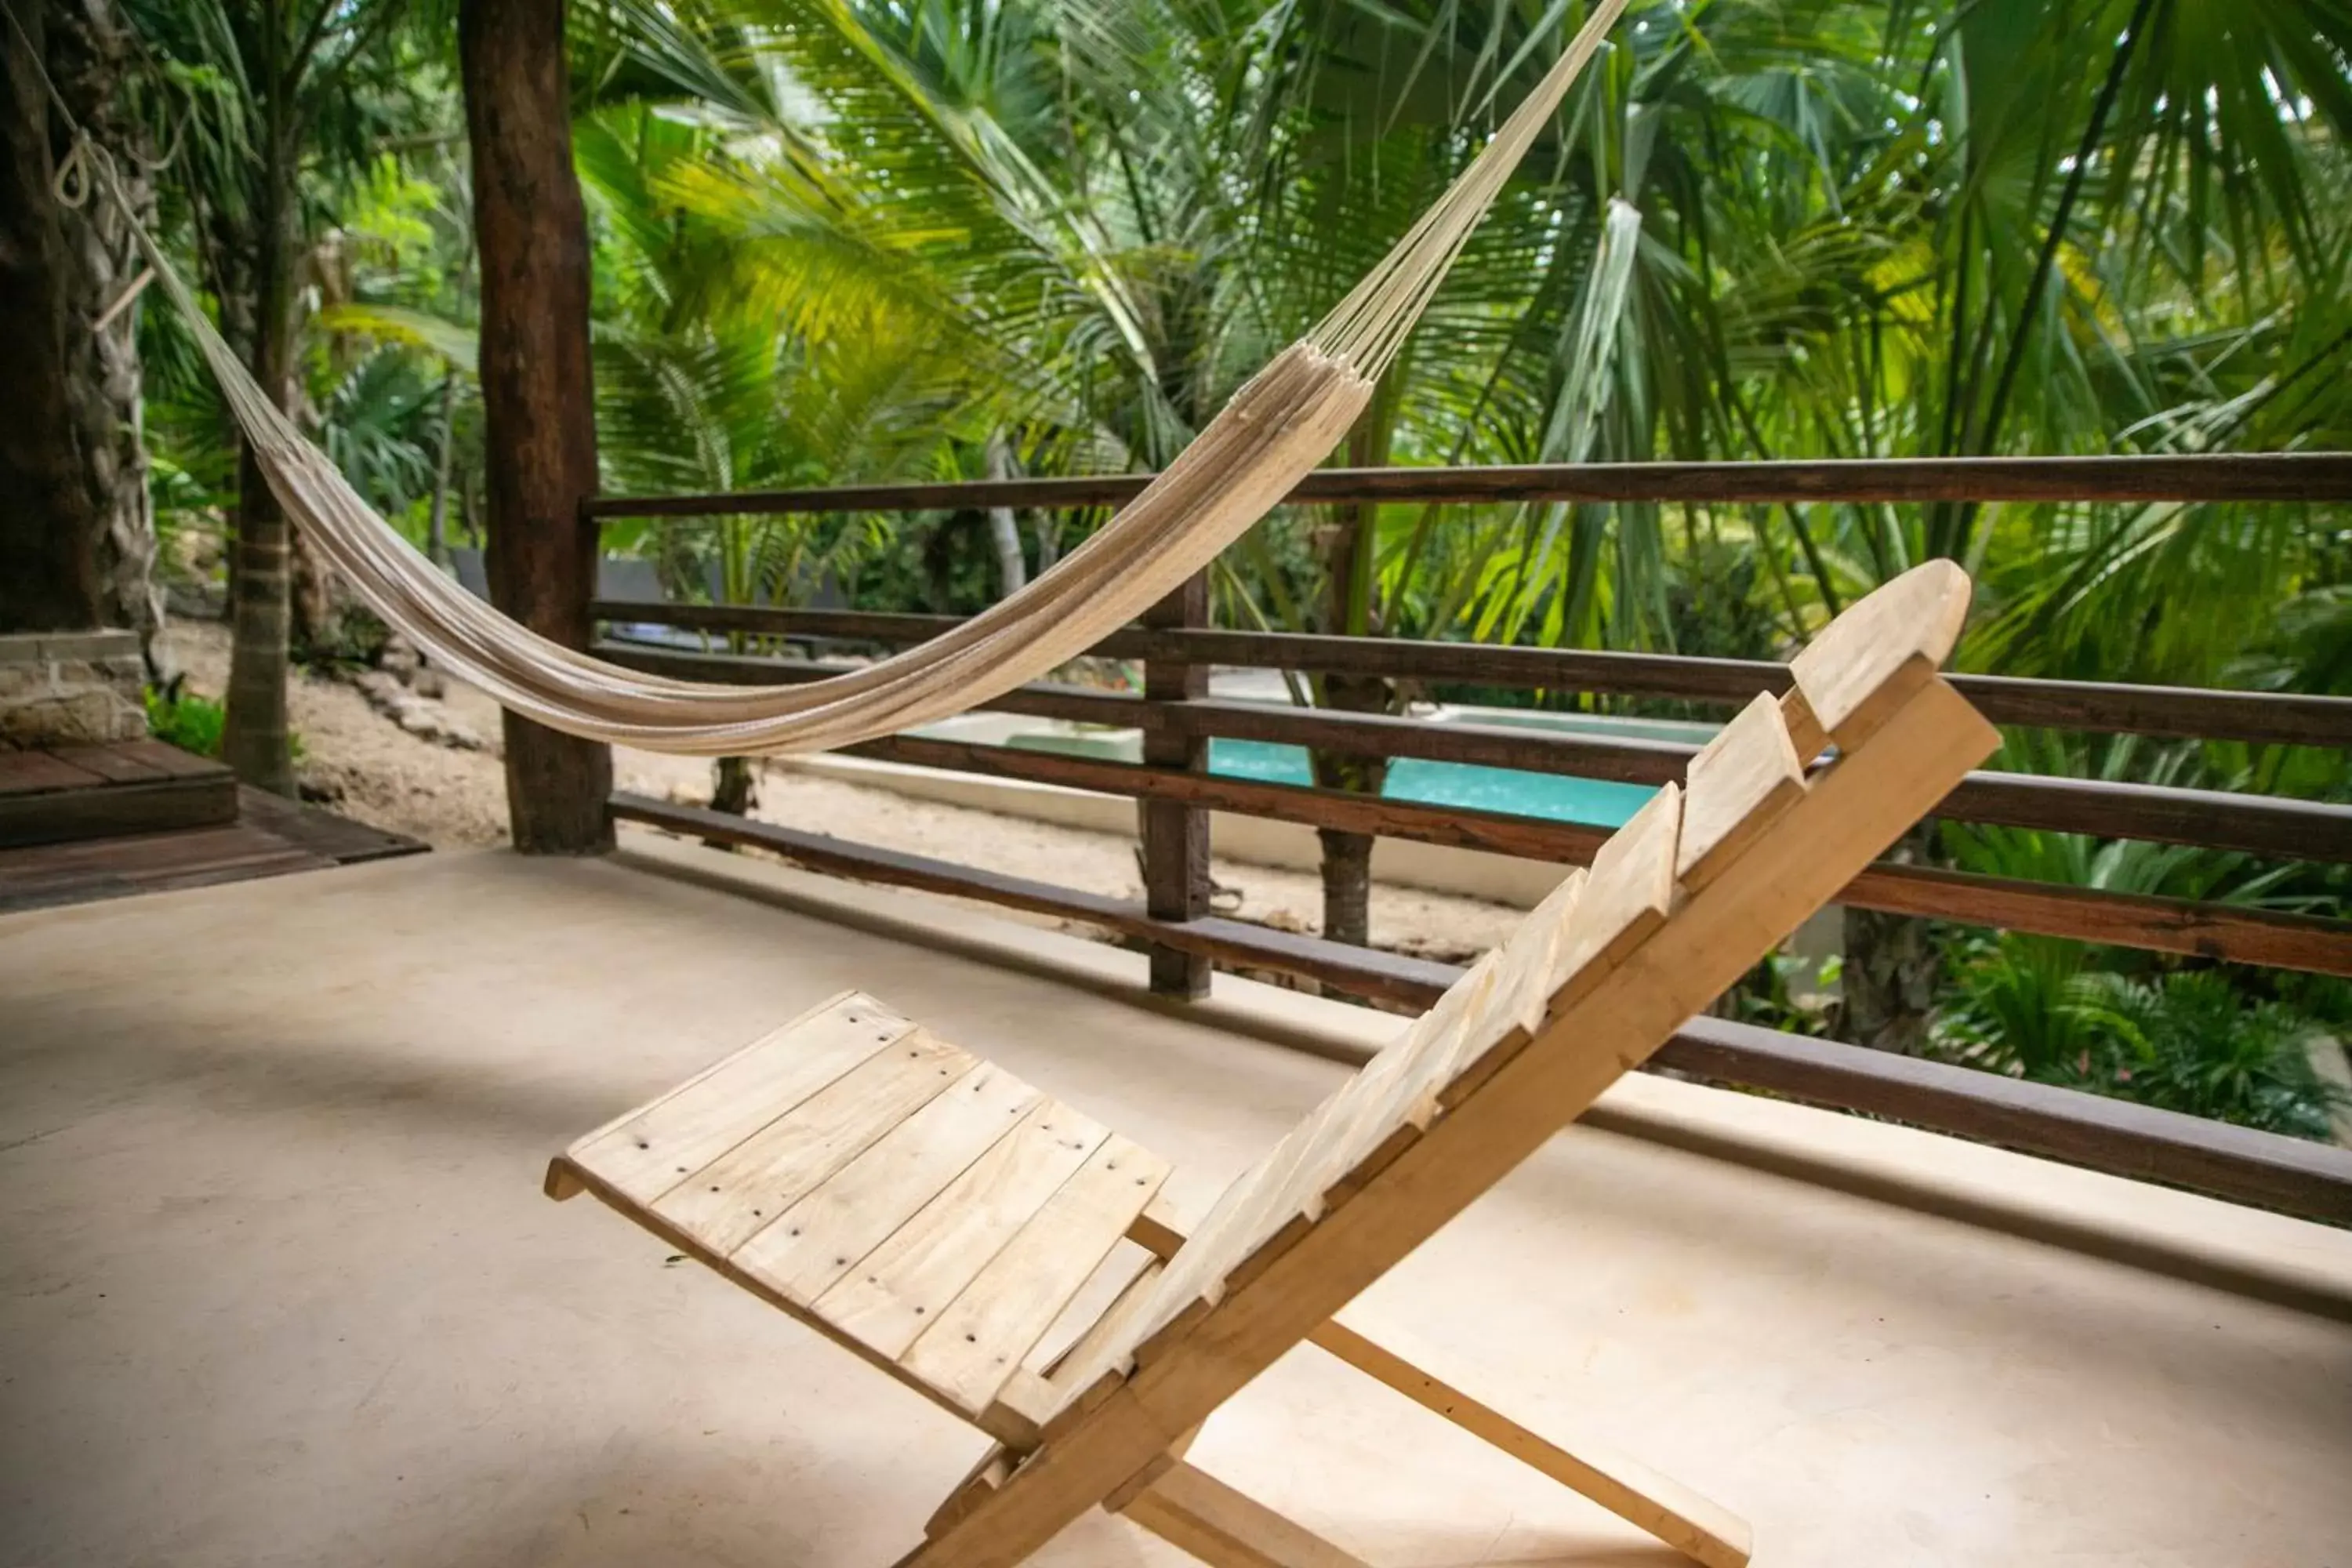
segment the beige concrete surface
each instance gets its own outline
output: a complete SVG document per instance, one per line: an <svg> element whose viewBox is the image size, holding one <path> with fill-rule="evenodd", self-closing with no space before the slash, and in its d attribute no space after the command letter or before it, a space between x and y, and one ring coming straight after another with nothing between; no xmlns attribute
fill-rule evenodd
<svg viewBox="0 0 2352 1568"><path fill-rule="evenodd" d="M1237 983L1191 1019L1133 1002L1136 958L910 896L845 888L697 848L662 845L600 864L455 854L0 920L0 1565L885 1564L982 1445L944 1415L587 1201L555 1206L537 1193L547 1153L827 993L858 984L1181 1162L1198 1200L1337 1081L1341 1066L1236 1031L1244 1024L1344 1053L1378 1040L1391 1021ZM1379 1288L1380 1309L1481 1362L1573 1426L1700 1487L1752 1521L1764 1564L2342 1564L2352 1520L2352 1236L1896 1129L1656 1079L1633 1079ZM1299 1351L1211 1424L1195 1458L1378 1563L1656 1565L1679 1560L1311 1350ZM1092 1515L1040 1561L1118 1566L1183 1561L1129 1525ZM908 937L945 917L953 935L928 945Z"/></svg>

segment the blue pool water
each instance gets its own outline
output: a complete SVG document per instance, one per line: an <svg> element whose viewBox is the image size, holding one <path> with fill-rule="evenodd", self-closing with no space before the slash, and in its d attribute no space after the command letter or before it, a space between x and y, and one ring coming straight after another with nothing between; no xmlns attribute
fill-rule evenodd
<svg viewBox="0 0 2352 1568"><path fill-rule="evenodd" d="M1650 786L1486 766L1407 758L1395 761L1389 770L1382 793L1386 798L1518 815L1612 828L1622 825L1655 791ZM1213 738L1210 745L1210 772L1225 776L1290 784L1313 783L1307 751L1300 747L1260 742Z"/></svg>
<svg viewBox="0 0 2352 1568"><path fill-rule="evenodd" d="M1507 814L1612 828L1627 821L1655 791L1650 786L1488 766L1406 758L1392 762L1381 793L1385 798ZM1222 776L1292 785L1313 784L1308 751L1299 746L1214 737L1210 742L1209 771ZM1077 731L1015 732L999 742L1012 747L1129 763L1139 761L1140 737L1133 731L1081 730Z"/></svg>

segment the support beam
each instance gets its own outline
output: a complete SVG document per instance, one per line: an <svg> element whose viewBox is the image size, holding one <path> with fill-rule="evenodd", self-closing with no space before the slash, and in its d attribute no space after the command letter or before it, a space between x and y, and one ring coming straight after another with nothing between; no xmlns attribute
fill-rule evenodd
<svg viewBox="0 0 2352 1568"><path fill-rule="evenodd" d="M574 648L587 645L597 556L597 529L580 510L598 484L588 332L590 274L583 199L572 163L563 0L465 0L459 10L459 56L467 106L482 293L479 363L488 450L487 569L494 605L536 631ZM580 854L608 850L614 839L603 805L611 787L610 748L541 727L507 712L504 730L509 818L515 847L526 853Z"/></svg>
<svg viewBox="0 0 2352 1568"><path fill-rule="evenodd" d="M1428 1348L1408 1341L1395 1328L1382 1324L1377 1340L1366 1332L1353 1307L1311 1333L1310 1342L1421 1405L1665 1542L1705 1568L1745 1568L1752 1553L1751 1534L1744 1521L1676 1480L1579 1438L1573 1447L1497 1408L1510 1391L1498 1389L1482 1399L1463 1392L1461 1375L1442 1378L1429 1369L1440 1362Z"/></svg>
<svg viewBox="0 0 2352 1568"><path fill-rule="evenodd" d="M1214 1568L1368 1568L1362 1561L1185 1461L1178 1460L1150 1487L1127 1503L1122 1515Z"/></svg>
<svg viewBox="0 0 2352 1568"><path fill-rule="evenodd" d="M1190 921L1207 916L1210 884L1210 826L1208 811L1178 800L1141 798L1138 804L1147 912L1155 920ZM1194 1000L1207 996L1212 980L1209 958L1197 952L1154 944L1150 950L1150 983L1152 992ZM1142 760L1148 764L1205 773L1208 742L1202 735L1154 726L1142 733ZM1208 583L1204 573L1196 574L1142 616L1147 627L1203 629L1208 623ZM1144 665L1145 701L1191 700L1207 696L1207 666L1148 659Z"/></svg>

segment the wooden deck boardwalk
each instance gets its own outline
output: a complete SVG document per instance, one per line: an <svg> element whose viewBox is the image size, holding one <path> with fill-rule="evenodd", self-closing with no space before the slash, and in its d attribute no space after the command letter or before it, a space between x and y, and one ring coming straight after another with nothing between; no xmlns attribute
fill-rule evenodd
<svg viewBox="0 0 2352 1568"><path fill-rule="evenodd" d="M234 786L235 811L231 819L160 831L133 831L0 848L0 913L62 906L120 897L289 874L424 852L430 847L420 840L367 826L319 808L244 786Z"/></svg>

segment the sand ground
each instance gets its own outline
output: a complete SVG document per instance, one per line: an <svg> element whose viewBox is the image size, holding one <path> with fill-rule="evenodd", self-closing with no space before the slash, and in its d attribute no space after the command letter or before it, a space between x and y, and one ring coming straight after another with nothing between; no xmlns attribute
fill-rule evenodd
<svg viewBox="0 0 2352 1568"><path fill-rule="evenodd" d="M452 680L445 702L453 715L490 744L484 751L462 751L411 734L374 710L347 681L298 670L289 694L291 723L303 750L299 772L305 789L343 815L444 847L495 845L506 838L504 772L496 750L500 717L495 703L479 691ZM755 816L810 831L1125 899L1141 898L1132 839L929 802L771 766L761 780ZM1503 939L1519 913L1501 905L1382 884L1373 890L1370 930L1375 946L1451 962L1465 962ZM1281 929L1311 932L1319 925L1320 883L1313 874L1217 858L1212 876L1240 902L1220 911ZM616 781L625 790L698 804L709 799L710 764L620 748L615 754ZM194 691L215 697L226 688L229 631L220 623L178 622L171 629L171 649Z"/></svg>

